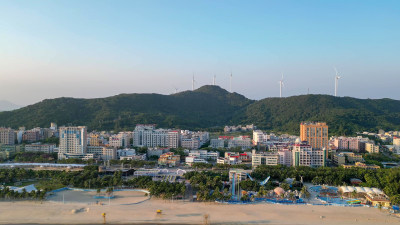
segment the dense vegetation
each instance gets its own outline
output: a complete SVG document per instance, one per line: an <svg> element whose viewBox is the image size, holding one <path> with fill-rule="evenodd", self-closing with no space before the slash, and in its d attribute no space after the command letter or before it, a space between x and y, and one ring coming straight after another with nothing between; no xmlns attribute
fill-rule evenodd
<svg viewBox="0 0 400 225"><path fill-rule="evenodd" d="M230 93L220 88L213 86L205 86L194 91L186 91L172 95L150 94L121 94L113 97L93 99L82 99L66 98L48 99L38 103L13 111L0 113L0 126L6 126L17 127L23 125L29 128L38 126L43 127L48 127L51 121L61 125L73 124L78 125L87 125L89 129L104 130L113 130L127 129L131 130L139 123L155 123L162 127L173 127L185 129L190 128L207 128L228 123L234 113L253 102L243 96L236 93Z"/></svg>
<svg viewBox="0 0 400 225"><path fill-rule="evenodd" d="M139 177L128 180L123 184L125 185L134 188L139 188L148 189L150 193L151 196L153 196L164 199L178 198L183 198L186 190L186 187L184 183L173 183L158 181L152 181L152 178L147 176L141 176L143 177Z"/></svg>
<svg viewBox="0 0 400 225"><path fill-rule="evenodd" d="M263 129L297 134L299 130L299 123L306 120L319 121L326 121L330 127L330 133L344 135L366 130L375 132L379 129L390 130L400 130L400 101L388 99L373 100L369 99L359 99L347 97L336 97L325 95L306 95L283 98L268 98L257 101L250 100L236 93L230 93L217 86L204 86L194 91L187 91L172 95L148 94L123 94L107 98L89 99L60 98L47 100L16 110L8 112L0 112L0 126L9 126L15 128L22 126L29 128L40 126L47 127L51 121L63 125L71 124L88 126L92 130L132 130L137 123L156 123L160 127L172 127L184 129L206 129L215 131L225 125L254 124Z"/></svg>
<svg viewBox="0 0 400 225"><path fill-rule="evenodd" d="M47 191L69 186L80 188L100 188L119 187L144 188L149 190L152 196L168 199L178 197L184 197L186 187L184 183L173 183L157 181L152 181L151 177L139 177L124 181L122 178L122 173L118 171L112 175L106 175L99 173L97 166L88 166L82 171L71 172L61 171L36 171L17 168L13 169L0 169L0 184L12 185L16 182L37 181L36 186L41 192L29 194L13 193L7 189L0 192L0 198L8 198L12 199L23 198L33 199L42 198ZM323 184L339 186L344 185L350 185L350 178L357 178L363 181L362 186L380 188L388 195L394 204L400 204L400 168L369 170L359 168L345 169L340 167L336 168L320 167L322 168L298 167L272 166L258 166L251 174L252 177L259 181L263 180L269 176L271 177L270 181L264 186L260 186L258 182L247 180L240 183L242 189L248 191L272 190L278 184L273 181L283 182L286 178L294 178L298 181L311 182L314 184ZM188 180L197 195L197 199L203 201L224 200L228 200L232 197L229 192L229 184L224 183L229 180L228 171L221 171L217 172L207 171L199 172L193 171L185 174L184 178ZM280 186L286 190L290 187L281 182ZM299 190L302 190L301 186L297 186Z"/></svg>
<svg viewBox="0 0 400 225"><path fill-rule="evenodd" d="M325 184L338 186L343 185L350 185L350 178L357 178L363 181L362 186L371 187L376 187L381 189L392 199L400 199L400 168L369 170L358 168L346 169L339 167L335 168L323 167L318 168L304 167L267 166L259 166L252 172L251 176L259 180L262 180L271 175L271 180L275 180L282 181L287 178L295 178L299 181L302 177L304 182L311 182L315 184ZM395 203L400 205L400 201Z"/></svg>
<svg viewBox="0 0 400 225"><path fill-rule="evenodd" d="M0 169L0 184L12 185L16 182L28 180L34 180L39 181L34 185L41 191L29 193L24 192L20 193L15 192L6 188L0 191L0 198L15 199L43 199L45 195L48 191L57 189L68 186L79 188L88 188L95 189L106 188L108 189L115 186L133 187L131 188L147 188L152 196L168 199L174 197L183 196L185 192L185 187L184 183L173 183L156 181L152 181L151 177L141 177L123 181L121 171L117 171L112 175L104 175L98 172L98 166L86 166L83 171L68 172L64 171L41 171L27 170L19 168L11 169Z"/></svg>

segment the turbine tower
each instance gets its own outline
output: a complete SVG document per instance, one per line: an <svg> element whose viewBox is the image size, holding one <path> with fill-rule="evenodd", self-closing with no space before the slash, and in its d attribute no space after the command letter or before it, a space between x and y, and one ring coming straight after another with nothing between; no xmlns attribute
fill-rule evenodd
<svg viewBox="0 0 400 225"><path fill-rule="evenodd" d="M230 78L230 92L232 92L232 73L231 71Z"/></svg>
<svg viewBox="0 0 400 225"><path fill-rule="evenodd" d="M282 77L280 81L279 80L280 90L280 98L282 98L282 89L284 86L283 78L283 74L282 72Z"/></svg>
<svg viewBox="0 0 400 225"><path fill-rule="evenodd" d="M192 84L192 91L194 91L195 80L194 75L193 73Z"/></svg>
<svg viewBox="0 0 400 225"><path fill-rule="evenodd" d="M178 88L174 87L175 91L175 94L179 93L178 92Z"/></svg>
<svg viewBox="0 0 400 225"><path fill-rule="evenodd" d="M337 67L334 67L335 73L335 97L337 97L338 84L338 80L342 77L340 76L339 76L338 72L336 68Z"/></svg>
<svg viewBox="0 0 400 225"><path fill-rule="evenodd" d="M214 75L213 80L213 84L215 87L216 83L216 75Z"/></svg>

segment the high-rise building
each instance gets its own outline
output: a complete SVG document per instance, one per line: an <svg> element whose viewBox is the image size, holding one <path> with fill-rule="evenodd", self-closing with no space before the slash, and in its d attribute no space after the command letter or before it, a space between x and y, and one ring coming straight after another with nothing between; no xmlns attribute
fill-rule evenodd
<svg viewBox="0 0 400 225"><path fill-rule="evenodd" d="M178 148L180 145L180 132L176 130L171 130L173 131L168 131L167 136L167 147L172 148Z"/></svg>
<svg viewBox="0 0 400 225"><path fill-rule="evenodd" d="M85 126L80 126L76 127L61 127L59 130L60 139L59 150L59 154L58 152L59 159L62 159L71 157L75 157L79 158L84 157L82 156L86 154L87 140L87 127Z"/></svg>
<svg viewBox="0 0 400 225"><path fill-rule="evenodd" d="M15 143L15 131L13 129L9 128L4 128L0 127L0 144L9 145L14 145Z"/></svg>
<svg viewBox="0 0 400 225"><path fill-rule="evenodd" d="M314 149L328 149L328 125L324 122L302 122L300 126L300 138L302 142L305 141Z"/></svg>

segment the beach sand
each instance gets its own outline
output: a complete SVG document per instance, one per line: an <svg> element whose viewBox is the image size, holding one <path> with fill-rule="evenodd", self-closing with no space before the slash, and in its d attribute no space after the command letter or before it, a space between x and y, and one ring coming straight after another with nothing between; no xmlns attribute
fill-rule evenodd
<svg viewBox="0 0 400 225"><path fill-rule="evenodd" d="M108 200L104 201L105 205L96 205L89 203L69 202L65 204L61 202L45 201L43 203L26 201L14 202L0 202L0 224L103 224L102 213L106 213L106 224L204 224L204 215L208 213L211 224L309 224L372 224L376 225L381 224L400 224L400 219L391 215L385 211L373 208L359 207L316 206L298 205L280 205L266 204L244 205L232 205L213 203L203 203L175 201L174 202L154 199L146 200L136 204L129 204L126 199L120 202L118 200L111 200L111 205L108 205ZM156 212L158 209L162 210L162 214L157 216ZM140 200L146 199L142 192ZM132 195L132 193L126 193L126 195Z"/></svg>

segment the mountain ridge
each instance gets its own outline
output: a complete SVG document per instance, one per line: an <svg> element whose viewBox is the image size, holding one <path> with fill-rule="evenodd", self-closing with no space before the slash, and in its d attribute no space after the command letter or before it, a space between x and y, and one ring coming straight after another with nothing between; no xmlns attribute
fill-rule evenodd
<svg viewBox="0 0 400 225"><path fill-rule="evenodd" d="M132 130L137 123L156 123L160 127L167 127L185 129L201 129L220 128L225 125L252 124L267 130L297 133L299 129L299 122L307 120L326 121L330 127L330 132L336 134L348 134L364 130L372 131L378 129L400 129L400 101L386 98L382 99L360 99L348 97L336 97L328 95L301 95L282 98L266 98L259 100L251 100L238 93L231 93L218 86L206 85L192 91L185 91L170 95L154 94L123 94L102 98L87 99L79 98L65 98L48 99L16 110L5 112L0 112L0 126L9 126L15 128L19 126L30 128L38 126L47 127L50 122L55 122L61 125L65 124L86 125L92 130Z"/></svg>

